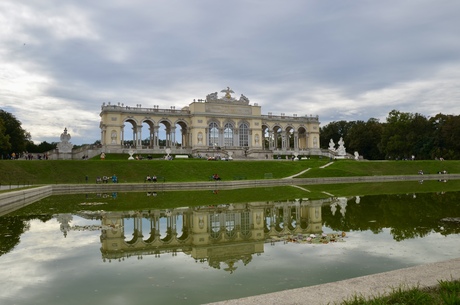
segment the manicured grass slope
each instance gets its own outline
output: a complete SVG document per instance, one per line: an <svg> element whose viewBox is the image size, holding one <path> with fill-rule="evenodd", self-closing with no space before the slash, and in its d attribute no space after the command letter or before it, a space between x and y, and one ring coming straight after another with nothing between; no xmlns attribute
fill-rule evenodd
<svg viewBox="0 0 460 305"><path fill-rule="evenodd" d="M252 162L244 161L209 161L196 159L190 160L175 160L171 161L159 160L144 160L140 161L130 160L91 160L87 161L77 160L34 161L16 160L0 161L0 183L3 184L28 182L32 184L67 183L84 183L87 175L90 183L95 183L96 176L111 176L115 173L119 178L120 183L142 183L147 175L153 175L165 177L166 182L195 181L207 181L215 172L224 180L233 180L242 177L246 179L264 179L265 173L270 173L275 178L280 178L298 173L310 167L317 167L327 163L322 160L307 160L299 162L287 161L256 161Z"/></svg>
<svg viewBox="0 0 460 305"><path fill-rule="evenodd" d="M377 175L415 175L420 169L427 173L435 173L444 170L450 173L460 173L460 161L369 161L359 162L351 160L334 161L332 165L320 168L330 162L326 159L318 159L302 160L297 162L281 160L257 161L209 161L196 159L167 161L163 160L144 160L140 161L121 159L109 155L105 161L97 159L85 161L81 160L69 161L46 161L4 160L0 161L0 184L28 183L32 184L77 183L84 183L87 175L90 183L94 183L97 176L117 174L121 183L142 183L146 175L153 175L165 177L165 182L196 181L207 181L212 174L216 173L220 175L223 180L233 180L243 177L247 179L264 179L266 173L272 174L273 178L282 178L296 174L306 169L311 169L298 178L362 176Z"/></svg>
<svg viewBox="0 0 460 305"><path fill-rule="evenodd" d="M352 160L341 160L335 162L331 165L324 168L313 168L309 171L299 177L305 178L312 177L338 177L361 176L397 175L413 175L418 174L418 170L422 170L426 174L434 174L445 170L450 173L460 173L460 161L399 161L365 161L359 162Z"/></svg>

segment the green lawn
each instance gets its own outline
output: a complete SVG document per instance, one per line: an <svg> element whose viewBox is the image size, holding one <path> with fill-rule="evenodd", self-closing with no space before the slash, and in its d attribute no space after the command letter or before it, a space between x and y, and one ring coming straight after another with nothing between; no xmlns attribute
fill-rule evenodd
<svg viewBox="0 0 460 305"><path fill-rule="evenodd" d="M305 178L312 177L338 177L361 176L397 175L410 175L417 174L420 169L426 174L434 174L445 170L450 173L460 173L460 161L436 161L432 160L414 161L365 161L359 162L352 160L341 160L335 162L331 165L324 168L317 167L312 169L299 177Z"/></svg>
<svg viewBox="0 0 460 305"><path fill-rule="evenodd" d="M445 170L450 173L460 173L460 161L367 161L359 162L352 160L339 160L324 168L322 167L329 163L328 159L313 158L308 160L294 161L279 160L249 161L208 161L200 159L179 159L170 161L160 160L127 160L126 156L109 154L104 162L97 158L85 161L81 160L50 160L46 161L6 160L0 161L0 184L24 184L84 183L87 176L89 183L94 183L97 176L106 176L118 175L120 183L142 183L146 175L154 175L164 177L166 182L197 181L207 181L212 174L217 173L224 181L239 179L263 179L267 176L277 179L293 175L308 169L310 170L297 177L302 178L327 177L364 176L375 175L408 175L417 174L420 169L427 173L434 173Z"/></svg>

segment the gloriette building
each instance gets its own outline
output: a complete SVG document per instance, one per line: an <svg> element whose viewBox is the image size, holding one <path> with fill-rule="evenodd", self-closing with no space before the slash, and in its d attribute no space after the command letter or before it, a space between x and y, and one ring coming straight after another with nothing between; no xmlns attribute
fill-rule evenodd
<svg viewBox="0 0 460 305"><path fill-rule="evenodd" d="M179 110L172 107L168 109L161 109L157 106L150 108L144 108L140 105L133 107L119 103L115 105L110 103L102 105L100 116L101 142L103 149L106 153L126 153L130 150L135 150L137 154L150 154L165 153L166 149L172 155L189 155L214 156L240 158L270 158L274 155L306 155L321 154L319 139L319 116L296 116L288 116L283 113L276 115L270 113L263 115L260 106L256 103L251 105L249 99L242 94L239 98L232 97L234 91L227 87L220 95L216 92L208 95L205 100L196 100ZM132 132L132 140L127 141L125 136L127 132ZM144 134L147 129L149 134ZM164 138L159 138L162 133Z"/></svg>

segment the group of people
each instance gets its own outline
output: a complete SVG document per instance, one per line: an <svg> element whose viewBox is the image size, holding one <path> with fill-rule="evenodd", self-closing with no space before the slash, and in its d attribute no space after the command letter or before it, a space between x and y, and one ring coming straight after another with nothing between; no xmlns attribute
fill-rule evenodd
<svg viewBox="0 0 460 305"><path fill-rule="evenodd" d="M118 183L118 178L114 173L111 178L108 176L98 176L96 179L96 183L108 183L110 179L111 179L113 183Z"/></svg>
<svg viewBox="0 0 460 305"><path fill-rule="evenodd" d="M212 177L212 179L218 181L216 180L221 180L220 176L216 173L217 174L213 174Z"/></svg>
<svg viewBox="0 0 460 305"><path fill-rule="evenodd" d="M441 171L436 172L439 174L447 174L447 171L445 170ZM423 175L424 173L424 171L423 170L419 170L418 173L419 175Z"/></svg>
<svg viewBox="0 0 460 305"><path fill-rule="evenodd" d="M16 160L20 159L31 160L37 159L38 160L47 160L50 158L49 157L48 153L38 154L34 154L26 152L20 153L16 153L12 152L14 153L4 155L2 154L0 155L0 159L7 159Z"/></svg>
<svg viewBox="0 0 460 305"><path fill-rule="evenodd" d="M149 176L151 175L147 175L145 181L148 182L157 182L157 177L155 175Z"/></svg>

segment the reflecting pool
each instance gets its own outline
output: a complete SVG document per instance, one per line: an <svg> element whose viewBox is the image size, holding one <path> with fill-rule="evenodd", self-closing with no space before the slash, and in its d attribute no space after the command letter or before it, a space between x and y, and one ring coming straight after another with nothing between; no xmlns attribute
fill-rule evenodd
<svg viewBox="0 0 460 305"><path fill-rule="evenodd" d="M121 193L55 196L0 218L0 304L199 304L260 294L319 284L427 263L457 258L460 254L460 192L329 198L320 200L294 199L279 201L216 204L171 208L154 204L166 193ZM134 209L118 203L124 199L147 202L142 205L150 208Z"/></svg>

